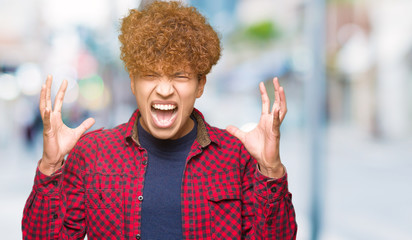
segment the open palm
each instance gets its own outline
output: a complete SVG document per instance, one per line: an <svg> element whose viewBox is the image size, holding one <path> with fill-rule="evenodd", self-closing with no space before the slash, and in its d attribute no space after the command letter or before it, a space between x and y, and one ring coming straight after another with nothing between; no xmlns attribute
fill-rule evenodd
<svg viewBox="0 0 412 240"><path fill-rule="evenodd" d="M275 101L271 110L270 101L266 89L263 83L259 84L262 101L262 111L259 123L256 128L249 132L244 132L233 126L228 126L227 131L239 139L251 155L256 159L263 174L273 177L279 176L279 172L283 173L283 167L280 160L279 150L280 130L280 126L287 112L286 100L284 90L279 84L278 79L274 77L273 81L275 92Z"/></svg>
<svg viewBox="0 0 412 240"><path fill-rule="evenodd" d="M68 127L62 122L61 111L65 93L67 86L67 81L64 80L56 96L54 104L54 109L52 109L51 98L51 93L52 77L48 76L45 85L42 86L40 97L40 102L39 106L44 128L43 133L43 156L39 166L40 171L46 175L50 175L60 167L66 154L73 148L83 133L89 129L94 123L94 119L90 118L84 121L81 125L76 128L72 129Z"/></svg>

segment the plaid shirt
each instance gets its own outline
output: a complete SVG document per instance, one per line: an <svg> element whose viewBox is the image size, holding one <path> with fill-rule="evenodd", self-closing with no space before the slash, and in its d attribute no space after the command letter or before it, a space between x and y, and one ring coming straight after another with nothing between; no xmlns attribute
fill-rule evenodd
<svg viewBox="0 0 412 240"><path fill-rule="evenodd" d="M23 239L74 239L83 238L87 232L88 239L140 239L141 207L145 171L148 160L148 152L139 145L136 122L139 113L136 111L128 122L113 129L92 131L86 134L81 138L69 155L62 169L49 177L44 175L37 169L33 189L25 205L22 223ZM199 111L193 110L198 123L198 134L188 156L182 181L181 192L182 221L183 239L295 239L297 230L294 210L287 184L287 175L277 179L269 179L258 172L256 162L249 154L239 140L222 130L208 125Z"/></svg>

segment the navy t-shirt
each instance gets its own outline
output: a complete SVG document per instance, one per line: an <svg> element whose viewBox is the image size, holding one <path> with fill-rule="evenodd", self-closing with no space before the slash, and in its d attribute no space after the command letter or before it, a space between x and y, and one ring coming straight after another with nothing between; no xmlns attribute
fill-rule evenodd
<svg viewBox="0 0 412 240"><path fill-rule="evenodd" d="M173 140L162 140L154 137L144 130L140 123L138 125L138 137L142 147L146 149L148 153L148 162L145 175L141 216L141 237L143 240L172 239L182 239L183 235L182 230L181 199L181 189L183 173L188 155L191 147L197 135L197 123L194 119L195 125L191 132L179 139Z"/></svg>

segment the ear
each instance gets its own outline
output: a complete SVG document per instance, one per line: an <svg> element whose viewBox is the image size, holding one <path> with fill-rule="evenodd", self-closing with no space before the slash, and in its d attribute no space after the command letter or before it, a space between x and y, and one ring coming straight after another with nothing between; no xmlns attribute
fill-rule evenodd
<svg viewBox="0 0 412 240"><path fill-rule="evenodd" d="M131 90L133 94L134 95L135 95L134 82L134 77L130 74L129 73L130 83Z"/></svg>
<svg viewBox="0 0 412 240"><path fill-rule="evenodd" d="M197 81L199 81L199 85L198 86L196 98L200 98L203 95L204 89L206 82L206 76L204 75L202 75L200 79Z"/></svg>

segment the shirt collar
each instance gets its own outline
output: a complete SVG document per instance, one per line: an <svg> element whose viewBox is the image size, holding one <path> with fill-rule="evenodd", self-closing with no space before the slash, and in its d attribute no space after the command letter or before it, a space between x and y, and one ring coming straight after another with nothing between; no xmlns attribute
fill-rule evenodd
<svg viewBox="0 0 412 240"><path fill-rule="evenodd" d="M196 109L194 109L192 113L198 124L197 135L196 140L199 144L203 148L207 146L212 142L216 143L216 144L220 145L220 141L214 128L213 128L205 122L204 117L201 112ZM126 144L128 144L133 140L139 147L140 143L138 137L138 130L137 121L140 117L140 113L138 109L133 113L126 126L126 132L125 136Z"/></svg>

